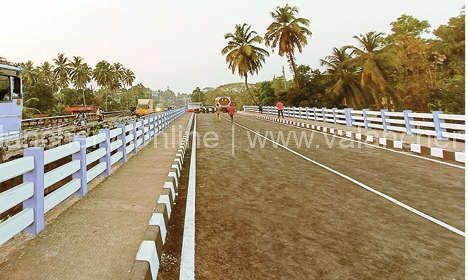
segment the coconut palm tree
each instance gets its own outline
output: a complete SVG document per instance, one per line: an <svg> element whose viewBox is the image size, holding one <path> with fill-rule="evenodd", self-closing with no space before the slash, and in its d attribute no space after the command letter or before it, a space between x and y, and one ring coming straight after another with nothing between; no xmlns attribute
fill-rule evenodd
<svg viewBox="0 0 468 280"><path fill-rule="evenodd" d="M123 76L122 81L124 86L128 87L132 86L132 85L135 80L135 74L129 69L124 69L123 74Z"/></svg>
<svg viewBox="0 0 468 280"><path fill-rule="evenodd" d="M108 90L112 85L114 77L113 78L112 65L108 62L104 60L97 63L93 71L93 77L96 82L98 86L105 89L105 108L107 112L108 106L108 101L107 103L108 95Z"/></svg>
<svg viewBox="0 0 468 280"><path fill-rule="evenodd" d="M251 30L251 26L245 23L236 25L234 32L225 34L225 38L227 41L227 45L222 49L221 53L226 56L226 60L228 67L232 72L233 74L237 71L240 76L244 78L246 88L254 103L258 104L257 100L250 91L248 83L248 74L252 75L258 73L265 61L265 58L270 54L264 49L259 47L258 44L261 44L263 40L254 30Z"/></svg>
<svg viewBox="0 0 468 280"><path fill-rule="evenodd" d="M70 77L72 82L76 89L80 90L82 91L83 101L83 105L86 105L85 92L86 85L91 81L92 73L92 68L87 65L87 63L84 63L82 58L78 56L74 56L70 63L69 64L71 69L70 73Z"/></svg>
<svg viewBox="0 0 468 280"><path fill-rule="evenodd" d="M327 93L337 102L341 103L343 106L362 107L363 105L368 103L372 96L366 95L362 90L358 79L359 69L355 64L349 51L350 47L346 46L341 48L334 48L332 54L321 60L321 64L327 68L327 72L333 84L327 89Z"/></svg>
<svg viewBox="0 0 468 280"><path fill-rule="evenodd" d="M56 84L55 74L54 74L52 65L47 61L45 61L38 67L39 73L39 77L48 85L55 89L57 82Z"/></svg>
<svg viewBox="0 0 468 280"><path fill-rule="evenodd" d="M384 46L383 33L371 32L367 33L352 37L357 40L359 45L356 47L352 47L353 52L352 53L355 57L355 61L361 70L360 77L360 83L363 88L371 93L375 101L380 105L384 100L387 83L383 70L383 66L386 62L387 57L383 51Z"/></svg>
<svg viewBox="0 0 468 280"><path fill-rule="evenodd" d="M111 68L111 70L113 74L113 82L111 88L115 90L122 87L124 74L125 69L121 63L114 63Z"/></svg>
<svg viewBox="0 0 468 280"><path fill-rule="evenodd" d="M287 4L283 7L277 7L275 11L271 12L271 15L274 21L268 26L265 36L266 45L271 47L273 49L278 47L278 54L282 56L286 55L289 64L294 75L294 79L296 86L300 86L297 81L297 72L295 60L295 51L302 52L303 47L307 45L307 37L312 34L308 28L310 21L305 18L296 18L298 11L297 7L292 7Z"/></svg>
<svg viewBox="0 0 468 280"><path fill-rule="evenodd" d="M38 74L37 71L34 66L33 62L30 60L29 60L24 63L20 63L19 65L22 69L22 79L25 86L26 87L27 87L33 84L37 79Z"/></svg>
<svg viewBox="0 0 468 280"><path fill-rule="evenodd" d="M59 53L56 58L52 59L55 66L53 70L54 73L56 77L57 85L59 89L60 90L68 87L70 79L69 78L70 71L70 67L68 59L63 53Z"/></svg>

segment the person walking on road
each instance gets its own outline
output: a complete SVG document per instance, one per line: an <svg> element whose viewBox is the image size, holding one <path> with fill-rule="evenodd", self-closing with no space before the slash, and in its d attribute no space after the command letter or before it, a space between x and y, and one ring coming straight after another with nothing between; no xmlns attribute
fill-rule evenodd
<svg viewBox="0 0 468 280"><path fill-rule="evenodd" d="M218 104L216 104L216 114L217 120L221 120L221 112L222 110L220 105Z"/></svg>
<svg viewBox="0 0 468 280"><path fill-rule="evenodd" d="M261 104L259 104L258 107L259 113L262 114L263 114L263 108Z"/></svg>
<svg viewBox="0 0 468 280"><path fill-rule="evenodd" d="M284 104L279 100L276 104L277 109L278 113L278 119L281 115L282 118L284 118L283 111Z"/></svg>
<svg viewBox="0 0 468 280"><path fill-rule="evenodd" d="M236 110L235 105L235 104L231 102L230 105L229 105L227 110L231 120L232 123L233 121L233 117L235 113Z"/></svg>

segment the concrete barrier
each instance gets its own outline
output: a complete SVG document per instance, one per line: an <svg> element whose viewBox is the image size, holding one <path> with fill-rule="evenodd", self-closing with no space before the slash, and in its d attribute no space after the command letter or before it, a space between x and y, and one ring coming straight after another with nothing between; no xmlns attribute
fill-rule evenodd
<svg viewBox="0 0 468 280"><path fill-rule="evenodd" d="M131 280L154 279L158 279L158 274L160 262L165 242L167 237L169 224L178 193L179 182L187 148L194 115L190 119L185 132L180 143L173 162L171 163L166 181L164 182L162 190L157 199L156 207L149 220L148 225L137 253L134 264L129 275ZM147 252L147 257L143 254L144 250L149 250L153 252ZM153 246L147 244L154 244L154 248ZM148 256L154 256L152 258Z"/></svg>
<svg viewBox="0 0 468 280"><path fill-rule="evenodd" d="M292 125L297 127L306 128L318 131L322 133L333 135L337 135L341 137L349 138L356 141L380 146L397 150L401 150L424 156L435 157L447 161L454 161L462 163L465 163L465 152L456 152L450 151L440 148L429 147L416 143L407 144L402 141L393 139L388 139L384 137L376 137L375 135L362 133L357 133L340 129L336 129L332 128L305 123L291 121L266 115L259 115L257 118L275 122L287 125Z"/></svg>

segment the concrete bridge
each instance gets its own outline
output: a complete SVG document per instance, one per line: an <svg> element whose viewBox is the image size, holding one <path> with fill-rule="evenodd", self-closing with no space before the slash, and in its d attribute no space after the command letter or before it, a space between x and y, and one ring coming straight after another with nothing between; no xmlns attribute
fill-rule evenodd
<svg viewBox="0 0 468 280"><path fill-rule="evenodd" d="M426 153L416 153L413 143L378 134L371 139L372 129L351 130L345 126L292 116L282 119L252 111L238 114L233 122L224 117L218 121L213 114L188 115L182 108L106 130L90 137L76 137L72 143L45 151L39 148L27 149L23 158L0 165L0 181L12 186L0 194L0 212L5 214L0 225L0 279L234 279L359 279L364 278L381 279L461 277L464 273L464 166L460 159L439 157ZM393 146L395 141L402 141L401 148ZM384 144L378 138L389 139Z"/></svg>

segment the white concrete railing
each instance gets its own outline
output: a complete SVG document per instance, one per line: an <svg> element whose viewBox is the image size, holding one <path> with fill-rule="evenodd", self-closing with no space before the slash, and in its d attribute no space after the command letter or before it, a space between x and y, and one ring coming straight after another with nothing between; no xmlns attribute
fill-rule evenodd
<svg viewBox="0 0 468 280"><path fill-rule="evenodd" d="M137 153L139 149L176 119L185 113L185 107L144 117L132 123L124 123L113 129L101 129L98 134L88 137L76 135L71 143L44 151L42 147L25 148L23 157L4 163L0 165L0 183L22 176L22 183L0 193L0 214L22 203L22 211L0 222L0 245L4 243L22 231L34 234L38 233L44 229L44 215L63 201L74 194L80 197L86 195L88 184L98 176L109 176L113 165L119 162L126 162L128 153ZM49 171L44 170L46 165L71 156L72 160ZM46 189L52 186L58 187L46 195ZM66 181L59 186L61 181Z"/></svg>
<svg viewBox="0 0 468 280"><path fill-rule="evenodd" d="M446 114L439 111L435 111L431 113L416 113L409 110L405 110L401 112L394 112L386 110L374 111L366 109L356 110L349 108L343 109L331 108L333 109L321 108L297 107L284 107L284 116L345 125L358 127L378 129L386 131L402 132L411 135L419 135L432 136L438 139L453 139L465 141L466 127L465 129L466 115ZM262 113L276 115L278 110L273 106L265 106ZM244 106L244 112L259 112L258 106Z"/></svg>

